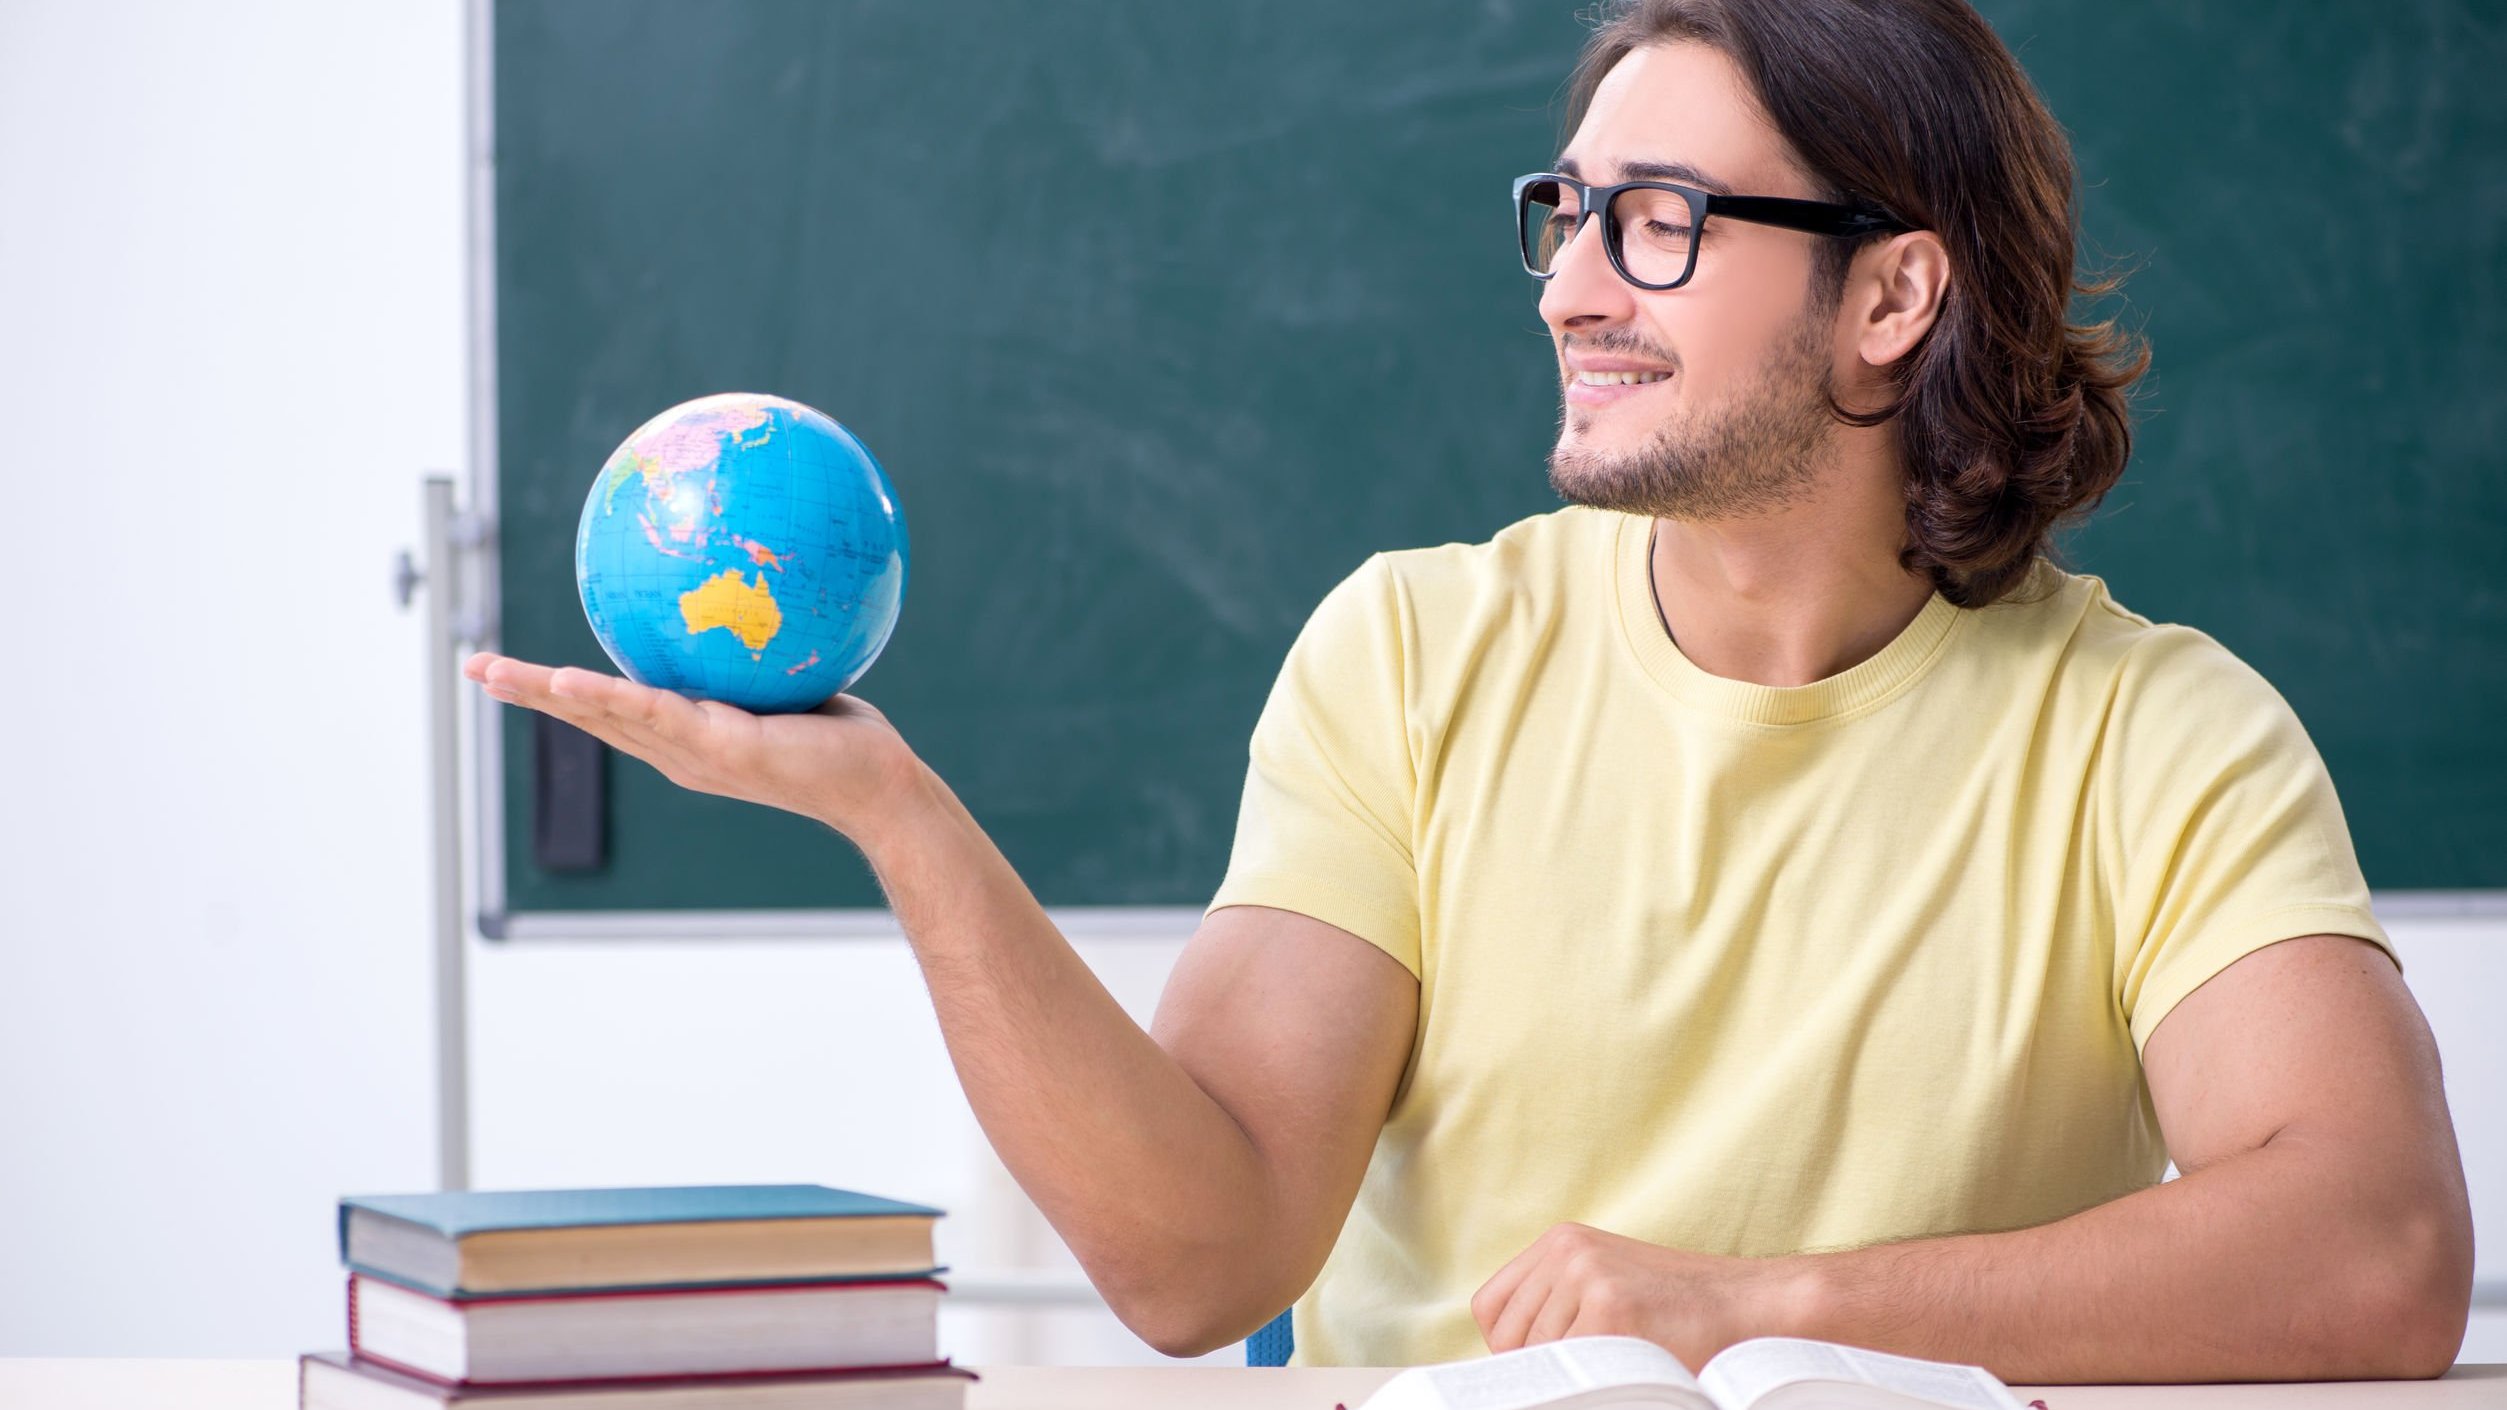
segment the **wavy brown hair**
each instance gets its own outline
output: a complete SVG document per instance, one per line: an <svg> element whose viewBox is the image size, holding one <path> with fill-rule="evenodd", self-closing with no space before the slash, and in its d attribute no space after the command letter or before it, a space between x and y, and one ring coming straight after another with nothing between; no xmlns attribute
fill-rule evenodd
<svg viewBox="0 0 2507 1410"><path fill-rule="evenodd" d="M1689 40L1717 48L1737 64L1822 200L1874 202L1944 241L1951 273L1938 319L1914 349L1886 369L1895 393L1887 406L1859 415L1830 402L1840 421L1867 427L1894 419L1908 469L1904 562L1959 606L1987 606L2018 587L2057 529L2087 514L2122 475L2131 442L2126 391L2149 366L2148 346L2114 322L2071 323L2071 298L2114 294L2122 277L2075 275L2076 176L2067 138L1999 37L1964 0L1619 0L1603 9L1570 80L1565 130L1571 138L1604 74L1636 47ZM1887 235L1820 241L1813 291L1833 309L1855 251Z"/></svg>

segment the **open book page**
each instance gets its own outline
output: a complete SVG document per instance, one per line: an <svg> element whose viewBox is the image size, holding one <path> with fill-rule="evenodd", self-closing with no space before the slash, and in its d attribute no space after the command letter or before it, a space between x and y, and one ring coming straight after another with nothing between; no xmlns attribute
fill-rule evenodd
<svg viewBox="0 0 2507 1410"><path fill-rule="evenodd" d="M1688 1370L1665 1349L1639 1338L1610 1336L1571 1338L1472 1360L1409 1368L1386 1382L1360 1410L1523 1410L1563 1403L1579 1406L1666 1406L1689 1410L1711 1410L1710 1402Z"/></svg>
<svg viewBox="0 0 2507 1410"><path fill-rule="evenodd" d="M1709 1361L1698 1379L1722 1410L1745 1410L1762 1397L1786 1385L1806 1380L1867 1385L1917 1402L1969 1410L2022 1410L2020 1403L2002 1382L1981 1367L1923 1360L1819 1341L1788 1338L1755 1338L1734 1344Z"/></svg>

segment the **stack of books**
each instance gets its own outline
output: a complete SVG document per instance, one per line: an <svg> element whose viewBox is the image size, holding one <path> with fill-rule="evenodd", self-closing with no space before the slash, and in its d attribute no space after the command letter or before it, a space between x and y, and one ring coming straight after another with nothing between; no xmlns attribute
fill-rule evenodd
<svg viewBox="0 0 2507 1410"><path fill-rule="evenodd" d="M301 1410L698 1410L891 1410L960 1410L971 1375L938 1354L939 1269L932 1254L936 1209L842 1190L802 1185L477 1192L346 1197L339 1205L340 1245L347 1271L348 1353L311 1353L299 1359Z"/></svg>

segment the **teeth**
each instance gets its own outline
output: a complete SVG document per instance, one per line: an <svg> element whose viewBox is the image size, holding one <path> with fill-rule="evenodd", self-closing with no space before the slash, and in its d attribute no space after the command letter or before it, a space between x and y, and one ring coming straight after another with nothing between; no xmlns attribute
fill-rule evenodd
<svg viewBox="0 0 2507 1410"><path fill-rule="evenodd" d="M1641 384L1668 380L1671 374L1664 372L1610 372L1580 371L1577 375L1577 380L1584 385L1596 386Z"/></svg>

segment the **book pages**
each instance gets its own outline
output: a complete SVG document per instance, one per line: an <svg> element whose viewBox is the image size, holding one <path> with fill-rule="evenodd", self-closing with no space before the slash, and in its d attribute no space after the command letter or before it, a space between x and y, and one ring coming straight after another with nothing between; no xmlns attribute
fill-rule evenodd
<svg viewBox="0 0 2507 1410"><path fill-rule="evenodd" d="M1661 1400L1673 1404L1684 1398L1703 1398L1695 1378L1665 1349L1640 1339L1625 1337L1578 1337L1521 1349L1478 1360L1417 1368L1439 1404L1449 1410L1524 1410L1593 1389L1641 1386L1659 1388Z"/></svg>
<svg viewBox="0 0 2507 1410"><path fill-rule="evenodd" d="M1773 1390L1804 1379L1856 1383L1958 1410L2021 1410L2018 1401L1999 1380L1980 1367L1922 1360L1824 1342L1789 1338L1757 1338L1732 1345L1708 1363L1698 1380L1724 1410L1742 1410Z"/></svg>

